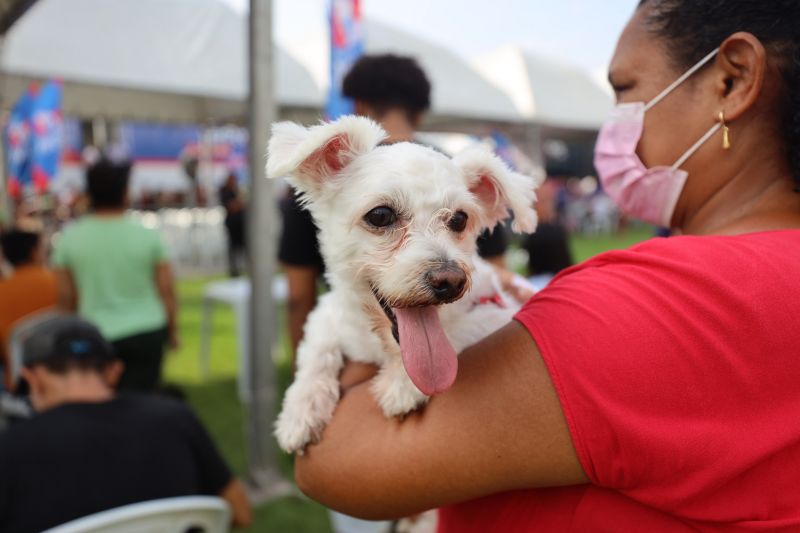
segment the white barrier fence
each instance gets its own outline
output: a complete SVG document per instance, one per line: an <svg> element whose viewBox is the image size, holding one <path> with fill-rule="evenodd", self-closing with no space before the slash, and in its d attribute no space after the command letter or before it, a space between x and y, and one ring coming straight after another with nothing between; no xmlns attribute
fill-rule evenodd
<svg viewBox="0 0 800 533"><path fill-rule="evenodd" d="M177 275L181 277L196 275L214 275L227 273L227 252L228 240L224 224L225 214L224 208L218 206L203 208L166 208L155 211L132 211L131 215L147 227L158 230L162 236L169 253Z"/></svg>

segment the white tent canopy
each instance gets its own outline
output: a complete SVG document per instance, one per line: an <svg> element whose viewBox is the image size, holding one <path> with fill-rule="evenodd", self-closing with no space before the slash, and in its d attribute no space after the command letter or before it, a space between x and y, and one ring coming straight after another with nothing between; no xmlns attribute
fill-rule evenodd
<svg viewBox="0 0 800 533"><path fill-rule="evenodd" d="M76 116L204 123L243 119L247 89L246 51L247 17L218 0L38 0L7 34L0 61L4 74L0 90L12 100L30 80L57 77L65 80L64 112ZM515 48L505 48L480 58L472 66L448 48L369 19L365 24L366 49L370 53L393 52L417 57L431 79L433 87L430 126L468 130L488 122L512 124L534 123L564 128L597 129L610 107L610 98L587 74L572 68L549 63ZM283 117L312 120L323 108L329 82L329 58L327 36L322 30L302 40L275 47L276 95Z"/></svg>
<svg viewBox="0 0 800 533"><path fill-rule="evenodd" d="M524 120L508 96L485 79L467 62L445 47L373 20L366 20L364 29L365 35L365 46L367 53L395 53L415 57L429 76L433 88L431 113L433 122L454 118L518 123ZM327 92L329 85L329 70L330 60L328 52L327 35L322 31L291 43L286 43L287 51L307 68L311 75L322 90Z"/></svg>
<svg viewBox="0 0 800 533"><path fill-rule="evenodd" d="M247 87L246 52L248 19L217 0L39 0L7 33L1 65L6 75L4 94L16 94L28 79L59 77L65 81L65 113L87 117L102 115L107 117L194 122L243 116ZM289 107L319 107L324 98L322 93L303 67L276 45L275 58L277 97L281 105Z"/></svg>
<svg viewBox="0 0 800 533"><path fill-rule="evenodd" d="M195 122L242 118L247 88L246 53L247 17L217 0L39 0L8 33L0 65L6 74L1 89L6 94L18 94L29 80L56 77L64 80L65 94L64 113L86 117L133 118L145 120ZM442 118L459 118L514 122L523 120L510 99L455 54L445 48L375 22L366 23L366 40L368 52L395 52L417 56L434 84L432 116ZM280 45L275 46L276 96L281 109L301 108L318 112L323 107L328 86L329 53L326 34L321 33L287 50Z"/></svg>
<svg viewBox="0 0 800 533"><path fill-rule="evenodd" d="M584 130L598 130L606 118L613 104L610 94L600 85L592 74L573 67L554 63L538 57L515 46L508 46L478 57L474 62L475 67L489 80L506 93L526 120L538 124L560 128Z"/></svg>

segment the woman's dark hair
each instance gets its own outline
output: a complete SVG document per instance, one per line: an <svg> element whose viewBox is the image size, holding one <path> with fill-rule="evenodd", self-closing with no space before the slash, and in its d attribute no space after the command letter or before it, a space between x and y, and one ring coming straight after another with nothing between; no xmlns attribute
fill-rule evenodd
<svg viewBox="0 0 800 533"><path fill-rule="evenodd" d="M380 114L391 108L402 108L413 122L430 107L431 86L424 72L413 58L388 54L384 55L367 55L360 58L353 66L343 80L343 93L346 97L365 102L374 108Z"/></svg>
<svg viewBox="0 0 800 533"><path fill-rule="evenodd" d="M92 207L96 209L101 208L117 209L125 206L125 194L127 190L131 166L129 162L116 163L106 159L101 159L87 170L87 189Z"/></svg>
<svg viewBox="0 0 800 533"><path fill-rule="evenodd" d="M648 22L654 32L666 40L671 58L679 69L687 69L721 44L729 36L740 31L751 33L760 40L771 56L777 60L785 85L783 100L780 111L788 159L791 164L796 184L800 189L800 0L640 0L639 6L650 7Z"/></svg>
<svg viewBox="0 0 800 533"><path fill-rule="evenodd" d="M12 230L0 237L0 242L2 246L2 253L5 258L12 266L16 267L24 265L32 261L34 252L40 241L40 237L37 233L17 230Z"/></svg>

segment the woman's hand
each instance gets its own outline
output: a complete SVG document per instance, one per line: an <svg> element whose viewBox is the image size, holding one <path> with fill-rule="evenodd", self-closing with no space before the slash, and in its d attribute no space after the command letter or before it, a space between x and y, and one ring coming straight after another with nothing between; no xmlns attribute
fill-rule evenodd
<svg viewBox="0 0 800 533"><path fill-rule="evenodd" d="M535 287L528 282L524 277L512 271L502 268L495 268L497 274L503 291L514 298L519 304L525 304L536 292Z"/></svg>
<svg viewBox="0 0 800 533"><path fill-rule="evenodd" d="M340 375L340 386L343 394L354 387L372 379L376 374L379 368L374 365L349 361L348 359Z"/></svg>
<svg viewBox="0 0 800 533"><path fill-rule="evenodd" d="M170 330L168 336L168 347L170 351L176 351L180 349L181 344L179 336L175 330Z"/></svg>

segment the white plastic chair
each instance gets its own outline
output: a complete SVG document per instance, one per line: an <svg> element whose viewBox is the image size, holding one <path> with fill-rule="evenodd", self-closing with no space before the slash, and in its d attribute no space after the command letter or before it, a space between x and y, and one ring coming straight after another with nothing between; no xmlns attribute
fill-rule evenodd
<svg viewBox="0 0 800 533"><path fill-rule="evenodd" d="M388 521L370 521L359 519L331 510L328 511L329 516L334 533L390 533L392 530L392 522Z"/></svg>
<svg viewBox="0 0 800 533"><path fill-rule="evenodd" d="M133 504L105 511L72 521L48 530L43 533L221 533L230 531L230 511L227 503L222 498L202 496L190 496L156 500Z"/></svg>
<svg viewBox="0 0 800 533"><path fill-rule="evenodd" d="M200 327L201 336L199 358L201 378L206 379L210 372L210 349L213 326L213 311L216 303L221 303L229 305L233 308L236 318L238 362L238 392L241 402L249 401L249 390L247 386L247 380L250 373L249 364L250 333L251 329L250 318L250 298L252 290L250 280L246 278L236 278L211 282L204 287L203 296L203 310ZM272 291L275 302L285 302L288 297L288 285L285 275L278 275L273 278Z"/></svg>

